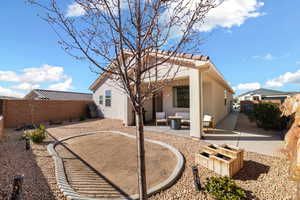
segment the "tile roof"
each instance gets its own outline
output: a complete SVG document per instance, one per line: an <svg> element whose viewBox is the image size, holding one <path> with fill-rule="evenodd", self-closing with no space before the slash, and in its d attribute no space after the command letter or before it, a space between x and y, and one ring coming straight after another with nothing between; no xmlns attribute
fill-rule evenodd
<svg viewBox="0 0 300 200"><path fill-rule="evenodd" d="M29 94L32 92L36 93L40 99L58 100L92 100L92 94L90 93L83 93L73 92L59 91L49 90L37 89L32 90Z"/></svg>
<svg viewBox="0 0 300 200"><path fill-rule="evenodd" d="M262 88L259 89L243 93L238 96L239 97L244 96L250 94L256 94L264 96L279 95L287 95L292 93L294 92L286 92L274 90Z"/></svg>
<svg viewBox="0 0 300 200"><path fill-rule="evenodd" d="M199 54L183 53L175 53L174 57L175 56L176 57L190 59L194 60L207 61L209 60L209 56L199 55ZM158 53L167 55L171 55L172 53L172 51L160 50L162 51L158 51Z"/></svg>
<svg viewBox="0 0 300 200"><path fill-rule="evenodd" d="M210 60L209 56L201 55L197 54L185 53L176 53L172 56L179 58L182 58L194 60L204 61L208 61ZM89 89L92 90L98 85L101 79L106 73L105 72L101 72L103 73L90 85ZM157 53L159 57L159 55L168 55L168 56L172 54L173 53L172 51L162 50L158 50L157 52L153 51L153 54Z"/></svg>

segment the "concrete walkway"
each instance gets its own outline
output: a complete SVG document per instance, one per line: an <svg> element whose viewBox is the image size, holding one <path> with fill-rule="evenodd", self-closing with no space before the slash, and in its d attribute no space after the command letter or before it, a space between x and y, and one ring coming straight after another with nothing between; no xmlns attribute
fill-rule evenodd
<svg viewBox="0 0 300 200"><path fill-rule="evenodd" d="M227 144L239 147L249 151L267 155L272 156L282 157L283 155L279 152L284 146L284 142L281 137L282 133L277 131L266 131L262 129L257 128L255 124L249 122L247 118L244 114L238 114L234 116L232 115L226 119L221 123L219 127L229 128L227 129L218 129L209 134L205 134L205 141L209 143L218 144ZM234 125L235 131L233 127L233 123L237 125Z"/></svg>
<svg viewBox="0 0 300 200"><path fill-rule="evenodd" d="M233 131L236 127L237 121L239 114L238 112L231 112L229 115L224 118L221 122L217 124L216 128L218 129L225 130L231 130Z"/></svg>

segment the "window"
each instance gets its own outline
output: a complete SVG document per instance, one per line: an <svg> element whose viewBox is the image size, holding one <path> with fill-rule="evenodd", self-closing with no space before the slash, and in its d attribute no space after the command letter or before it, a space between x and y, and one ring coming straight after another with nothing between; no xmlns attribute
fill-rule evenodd
<svg viewBox="0 0 300 200"><path fill-rule="evenodd" d="M245 98L243 99L247 100L251 100L251 96L245 96Z"/></svg>
<svg viewBox="0 0 300 200"><path fill-rule="evenodd" d="M106 107L110 107L111 105L111 90L106 90L105 93L105 105Z"/></svg>
<svg viewBox="0 0 300 200"><path fill-rule="evenodd" d="M178 87L173 87L173 107L182 108L189 108L190 99L189 98L189 86L176 86Z"/></svg>
<svg viewBox="0 0 300 200"><path fill-rule="evenodd" d="M102 105L103 105L103 95L100 95L99 98L99 104Z"/></svg>
<svg viewBox="0 0 300 200"><path fill-rule="evenodd" d="M258 101L259 101L259 96L253 96L253 100Z"/></svg>

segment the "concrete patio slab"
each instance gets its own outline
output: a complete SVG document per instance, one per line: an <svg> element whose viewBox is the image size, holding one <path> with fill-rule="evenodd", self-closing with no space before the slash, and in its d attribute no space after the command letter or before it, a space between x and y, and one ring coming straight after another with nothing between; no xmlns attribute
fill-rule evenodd
<svg viewBox="0 0 300 200"><path fill-rule="evenodd" d="M205 134L205 141L209 143L218 144L227 144L239 147L249 151L267 155L272 156L282 157L283 155L279 152L284 146L284 142L282 139L282 132L276 131L268 131L258 128L255 123L249 121L246 115L242 114L234 114L229 118L223 123L223 127L228 127L228 130L224 129L218 129L209 134ZM226 124L230 124L230 118L232 121L236 120L235 130L232 129L233 126L227 125Z"/></svg>
<svg viewBox="0 0 300 200"><path fill-rule="evenodd" d="M223 131L222 133L218 134L206 134L205 136L205 140L206 142L220 145L223 144L227 144L239 147L244 149L248 151L254 152L267 155L280 157L284 156L278 151L283 148L284 144L284 141L282 141L281 137L277 135L261 135L252 133L233 131Z"/></svg>

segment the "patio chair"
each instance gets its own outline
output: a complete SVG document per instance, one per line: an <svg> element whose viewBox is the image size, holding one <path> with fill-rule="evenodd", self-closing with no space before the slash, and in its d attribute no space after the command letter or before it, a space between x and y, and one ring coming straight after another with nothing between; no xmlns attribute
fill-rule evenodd
<svg viewBox="0 0 300 200"><path fill-rule="evenodd" d="M156 125L157 127L158 123L166 123L164 124L168 125L168 120L165 112L156 112Z"/></svg>
<svg viewBox="0 0 300 200"><path fill-rule="evenodd" d="M206 114L205 116L204 114L203 121L203 127L206 128L207 131L209 128L213 129L215 128L215 124L214 119L212 116Z"/></svg>
<svg viewBox="0 0 300 200"><path fill-rule="evenodd" d="M181 117L181 122L182 124L186 124L190 125L190 113L188 112L177 112L176 111L175 116L177 116Z"/></svg>

